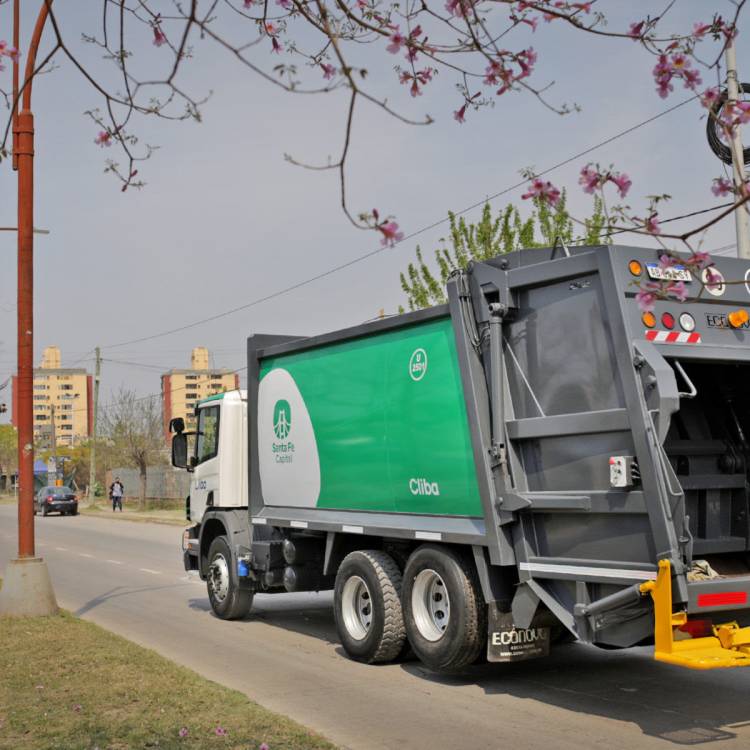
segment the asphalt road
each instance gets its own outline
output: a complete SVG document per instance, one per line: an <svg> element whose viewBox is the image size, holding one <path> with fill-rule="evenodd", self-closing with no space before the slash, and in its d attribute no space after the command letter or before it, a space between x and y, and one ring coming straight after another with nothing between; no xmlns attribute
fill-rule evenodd
<svg viewBox="0 0 750 750"><path fill-rule="evenodd" d="M204 585L188 578L182 570L179 527L94 518L51 516L37 519L38 553L47 560L60 605L138 643L148 646L209 678L242 691L257 702L313 728L343 747L363 750L373 748L441 749L503 748L553 750L663 748L678 745L732 748L750 748L750 669L694 672L655 663L646 648L613 653L576 645L560 646L549 658L510 665L481 665L460 676L441 677L412 662L397 665L367 666L347 660L336 640L330 594L256 596L253 612L245 621L223 622L211 615ZM0 567L15 554L15 506L0 506Z"/></svg>

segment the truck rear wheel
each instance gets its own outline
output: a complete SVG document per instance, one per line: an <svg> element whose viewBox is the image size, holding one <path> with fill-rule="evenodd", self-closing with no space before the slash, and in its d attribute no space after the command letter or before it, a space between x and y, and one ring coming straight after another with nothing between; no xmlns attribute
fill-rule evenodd
<svg viewBox="0 0 750 750"><path fill-rule="evenodd" d="M237 572L232 564L232 556L226 537L218 536L212 542L209 549L208 562L208 569L206 578L208 594L211 606L214 612L219 618L227 620L238 619L244 616L250 611L254 594L252 590L240 588Z"/></svg>
<svg viewBox="0 0 750 750"><path fill-rule="evenodd" d="M433 545L423 545L410 556L405 569L402 599L407 636L416 655L426 666L439 671L456 671L476 661L482 653L486 637L486 609L472 569L460 556L451 550Z"/></svg>
<svg viewBox="0 0 750 750"><path fill-rule="evenodd" d="M387 662L393 660L400 654L405 641L405 632L401 604L401 573L393 558L380 551L369 550L352 552L344 559L337 573L334 592L334 612L338 635L343 647L351 659L367 663Z"/></svg>

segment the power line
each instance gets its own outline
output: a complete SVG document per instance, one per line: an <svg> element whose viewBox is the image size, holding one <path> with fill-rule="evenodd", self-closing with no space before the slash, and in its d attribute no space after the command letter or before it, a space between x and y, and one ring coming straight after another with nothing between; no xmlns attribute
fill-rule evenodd
<svg viewBox="0 0 750 750"><path fill-rule="evenodd" d="M205 318L160 332L101 347L105 349L111 349L161 338L199 326L234 314L287 294L366 260L384 251L384 247L379 247L366 253L306 279L241 305ZM537 173L539 177L546 175L657 120L695 100L694 95L667 109L619 132ZM524 179L460 210L452 213L459 216L477 208L527 184L528 180ZM448 218L443 218L406 235L393 245L400 245L418 236L447 222Z"/></svg>

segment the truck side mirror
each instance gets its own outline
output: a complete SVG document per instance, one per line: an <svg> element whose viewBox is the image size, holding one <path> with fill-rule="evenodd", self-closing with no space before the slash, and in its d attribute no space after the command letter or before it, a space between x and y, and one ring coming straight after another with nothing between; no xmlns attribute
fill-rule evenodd
<svg viewBox="0 0 750 750"><path fill-rule="evenodd" d="M185 431L185 426L184 419L181 417L170 419L169 427L169 431L176 433L181 433Z"/></svg>
<svg viewBox="0 0 750 750"><path fill-rule="evenodd" d="M188 446L187 435L181 432L177 432L173 437L172 442L172 457L171 461L173 466L177 468L188 469Z"/></svg>

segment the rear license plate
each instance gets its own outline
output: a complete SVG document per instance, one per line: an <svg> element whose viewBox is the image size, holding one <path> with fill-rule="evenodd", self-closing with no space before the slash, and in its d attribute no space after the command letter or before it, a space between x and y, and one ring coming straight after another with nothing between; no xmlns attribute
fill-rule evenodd
<svg viewBox="0 0 750 750"><path fill-rule="evenodd" d="M489 662L512 662L547 656L550 650L550 627L535 627L524 629L513 627L512 614L499 612L494 605L489 605L487 658Z"/></svg>
<svg viewBox="0 0 750 750"><path fill-rule="evenodd" d="M681 266L663 267L655 263L646 264L648 277L655 280L674 281L683 281L688 283L692 281L692 275L687 269Z"/></svg>

